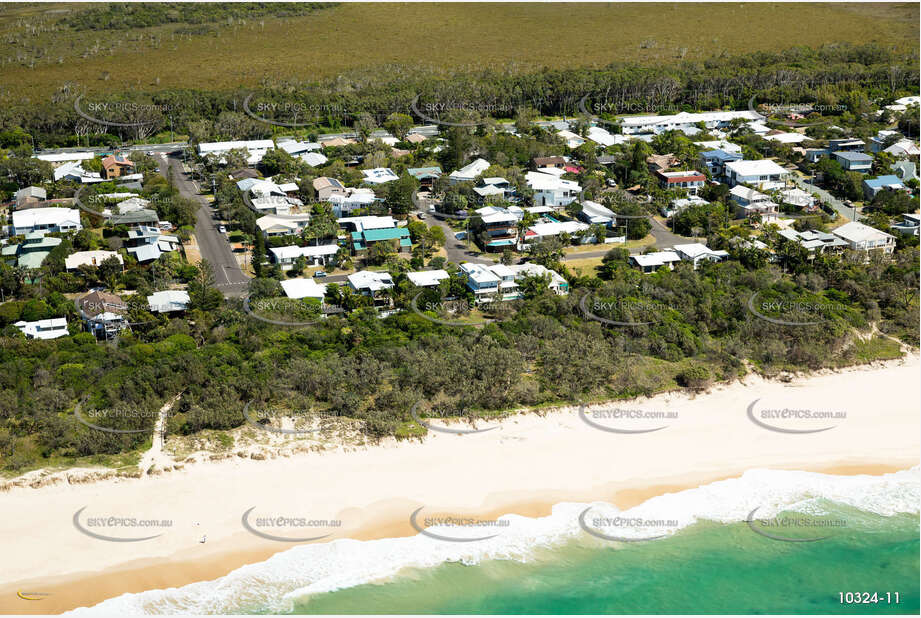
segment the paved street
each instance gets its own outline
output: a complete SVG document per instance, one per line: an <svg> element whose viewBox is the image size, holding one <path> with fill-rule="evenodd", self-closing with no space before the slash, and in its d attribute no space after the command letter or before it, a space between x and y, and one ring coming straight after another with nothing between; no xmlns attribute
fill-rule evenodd
<svg viewBox="0 0 921 618"><path fill-rule="evenodd" d="M169 179L169 171L172 170L175 184L181 195L198 203L200 207L196 214L195 234L202 257L213 265L216 286L227 297L240 297L247 293L250 279L241 269L226 237L218 231L216 222L204 197L200 195L195 184L183 170L181 160L175 157L168 157L161 155L159 159L159 169L161 174Z"/></svg>
<svg viewBox="0 0 921 618"><path fill-rule="evenodd" d="M791 176L794 183L800 188L811 193L817 193L823 202L832 206L836 212L849 220L854 221L858 220L859 215L856 209L847 206L842 202L823 189L808 182L797 174L793 173Z"/></svg>

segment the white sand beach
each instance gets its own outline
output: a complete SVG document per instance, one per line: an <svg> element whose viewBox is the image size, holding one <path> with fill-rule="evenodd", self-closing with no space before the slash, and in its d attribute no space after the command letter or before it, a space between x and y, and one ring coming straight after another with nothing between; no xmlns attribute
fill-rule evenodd
<svg viewBox="0 0 921 618"><path fill-rule="evenodd" d="M780 382L752 376L702 395L675 393L592 408L585 415L594 425L621 430L661 429L644 433L618 433L591 426L573 409L541 414L522 414L500 422L478 422L477 428L497 427L487 432L462 435L432 432L422 441L390 442L354 452L314 453L263 461L235 459L196 465L160 476L11 490L0 494L4 522L0 536L5 558L0 564L1 612L48 613L89 605L122 593L169 587L217 577L245 564L262 560L292 544L259 537L244 529L243 516L250 508L249 525L264 516L341 521L341 527L318 524L260 529L267 533L299 538L329 535L315 543L343 537L367 539L417 534L409 524L410 513L422 506L426 512L543 515L557 502L603 500L627 506L652 496L739 475L755 468L819 471L840 474L877 474L917 466L921 452L921 364L915 354L898 361ZM164 527L91 526L90 519L112 517L171 521ZM144 541L108 542L79 531L73 517L82 508L76 522L91 533L122 538L160 535ZM790 410L833 413L826 419L791 418ZM16 599L16 590L46 593L40 602ZM639 410L665 412L660 418L624 418Z"/></svg>

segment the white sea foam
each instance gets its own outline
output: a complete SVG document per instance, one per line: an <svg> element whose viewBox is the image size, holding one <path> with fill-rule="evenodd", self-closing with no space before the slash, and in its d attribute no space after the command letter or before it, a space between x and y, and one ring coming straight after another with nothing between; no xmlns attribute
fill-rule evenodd
<svg viewBox="0 0 921 618"><path fill-rule="evenodd" d="M279 613L290 612L296 598L391 578L404 568L430 568L449 561L473 564L492 559L527 560L539 548L552 546L580 537L594 543L608 542L590 537L579 525L579 515L591 506L584 523L608 536L640 538L668 534L702 520L726 523L743 521L756 506L759 518L770 517L783 510L813 513L823 512L822 505L831 502L881 516L891 516L901 513L918 513L921 496L921 468L915 468L881 476L838 476L796 471L750 470L740 478L721 481L693 489L655 497L623 513L609 504L560 503L554 506L550 516L539 518L505 515L510 525L487 531L495 537L477 542L450 542L425 536L367 541L343 539L323 544L302 545L283 552L262 563L244 566L214 581L196 583L177 588L122 595L90 608L80 608L67 614L74 616L161 614L189 613L196 614L246 613L258 610ZM596 528L594 523L615 517L642 521L641 525L624 525ZM470 535L449 526L426 527L426 531L459 538ZM666 522L661 527L648 522Z"/></svg>

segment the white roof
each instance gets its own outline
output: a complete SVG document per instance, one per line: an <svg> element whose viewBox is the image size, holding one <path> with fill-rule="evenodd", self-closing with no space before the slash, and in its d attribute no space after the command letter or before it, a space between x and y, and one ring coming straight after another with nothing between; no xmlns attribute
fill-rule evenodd
<svg viewBox="0 0 921 618"><path fill-rule="evenodd" d="M295 155L305 152L319 150L322 148L321 144L314 142L303 142L295 140L290 141L279 142L278 147L288 153L288 154Z"/></svg>
<svg viewBox="0 0 921 618"><path fill-rule="evenodd" d="M883 151L885 152L896 155L918 156L921 152L918 145L908 139L903 139L888 147Z"/></svg>
<svg viewBox="0 0 921 618"><path fill-rule="evenodd" d="M449 274L445 270L440 269L436 270L415 272L408 272L407 275L408 279L415 285L421 287L425 287L437 285L442 280L449 278Z"/></svg>
<svg viewBox="0 0 921 618"><path fill-rule="evenodd" d="M332 244L328 245L310 246L303 247L293 246L276 247L268 249L278 260L287 259L296 259L301 256L308 257L320 257L324 256L335 255L339 249L338 245Z"/></svg>
<svg viewBox="0 0 921 618"><path fill-rule="evenodd" d="M587 132L587 137L588 139L604 146L610 146L619 142L616 137L601 127L591 127Z"/></svg>
<svg viewBox="0 0 921 618"><path fill-rule="evenodd" d="M709 141L693 142L697 145L704 149L718 149L728 153L741 153L741 146L725 140L718 140L714 141Z"/></svg>
<svg viewBox="0 0 921 618"><path fill-rule="evenodd" d="M510 265L506 267L515 277L516 279L527 275L536 276L550 275L552 284L556 285L565 284L566 280L557 272L549 269L539 264L528 262L522 264Z"/></svg>
<svg viewBox="0 0 921 618"><path fill-rule="evenodd" d="M150 203L150 201L139 197L132 197L117 204L120 213L124 214L141 210L147 207Z"/></svg>
<svg viewBox="0 0 921 618"><path fill-rule="evenodd" d="M328 162L328 158L321 153L313 152L305 152L307 153L300 154L299 158L303 161L309 166L314 167L326 164Z"/></svg>
<svg viewBox="0 0 921 618"><path fill-rule="evenodd" d="M80 225L80 210L56 207L49 207L47 208L37 208L25 209L13 212L13 227L17 229L27 228L39 226L58 226L62 224L68 223L76 225Z"/></svg>
<svg viewBox="0 0 921 618"><path fill-rule="evenodd" d="M895 104L908 106L907 105L917 104L921 103L921 96L906 96L908 97L903 97L896 100Z"/></svg>
<svg viewBox="0 0 921 618"><path fill-rule="evenodd" d="M748 202L769 201L770 197L753 189L751 189L742 185L737 185L729 191L730 196L733 197L742 199Z"/></svg>
<svg viewBox="0 0 921 618"><path fill-rule="evenodd" d="M347 195L337 194L333 194L328 197L327 201L335 204L357 206L366 205L375 201L376 197L372 189L366 188L347 188Z"/></svg>
<svg viewBox="0 0 921 618"><path fill-rule="evenodd" d="M17 327L28 337L45 340L58 338L69 335L66 318L53 318L29 322L21 321L14 324Z"/></svg>
<svg viewBox="0 0 921 618"><path fill-rule="evenodd" d="M467 179L471 180L476 177L481 175L490 167L490 163L484 159L478 158L469 164L459 169L452 172L449 176L456 179Z"/></svg>
<svg viewBox="0 0 921 618"><path fill-rule="evenodd" d="M540 172L527 172L526 179L529 187L536 191L572 191L576 192L581 191L581 187L577 182L561 178L553 175Z"/></svg>
<svg viewBox="0 0 921 618"><path fill-rule="evenodd" d="M588 229L589 225L585 223L576 221L567 221L563 222L551 222L535 224L528 229L539 236L551 236L563 233L567 233L571 234Z"/></svg>
<svg viewBox="0 0 921 618"><path fill-rule="evenodd" d="M568 130L561 130L556 134L565 141L570 148L575 148L585 143L585 139L573 132Z"/></svg>
<svg viewBox="0 0 921 618"><path fill-rule="evenodd" d="M65 267L69 270L78 268L84 265L93 266L97 266L107 259L114 257L123 265L123 259L118 253L111 251L95 250L97 251L87 251L77 252L65 258Z"/></svg>
<svg viewBox="0 0 921 618"><path fill-rule="evenodd" d="M131 247L126 249L129 253L133 253L138 261L141 262L156 260L164 253L159 249L159 242L155 244L147 244L136 247Z"/></svg>
<svg viewBox="0 0 921 618"><path fill-rule="evenodd" d="M371 291L377 291L393 287L393 282L389 273L384 272L366 271L359 271L348 276L348 280L351 286L357 290L367 289Z"/></svg>
<svg viewBox="0 0 921 618"><path fill-rule="evenodd" d="M504 195L505 191L503 189L491 184L489 184L483 187L474 187L472 190L482 197L487 197L497 195Z"/></svg>
<svg viewBox="0 0 921 618"><path fill-rule="evenodd" d="M396 227L396 221L390 216L372 216L349 217L340 218L336 221L341 225L344 223L353 223L356 227L356 231L361 231L373 229L380 229Z"/></svg>
<svg viewBox="0 0 921 618"><path fill-rule="evenodd" d="M672 248L677 252L685 255L690 259L695 260L701 257L712 256L722 256L726 255L726 251L716 251L712 250L702 243L689 243L676 245Z"/></svg>
<svg viewBox="0 0 921 618"><path fill-rule="evenodd" d="M852 221L841 226L831 231L835 235L849 242L856 243L860 243L870 241L883 241L888 238L894 238L891 235L859 222Z"/></svg>
<svg viewBox="0 0 921 618"><path fill-rule="evenodd" d="M662 251L646 254L639 254L630 256L635 262L641 266L661 266L667 263L674 262L678 262L682 259L673 251Z"/></svg>
<svg viewBox="0 0 921 618"><path fill-rule="evenodd" d="M759 176L780 175L789 174L789 171L780 166L772 160L765 159L759 160L747 160L733 161L726 164L726 168L731 170L740 176Z"/></svg>
<svg viewBox="0 0 921 618"><path fill-rule="evenodd" d="M739 118L746 120L761 120L765 117L751 109L741 111L719 111L696 113L681 112L674 115L654 116L629 116L620 118L621 125L627 127L635 127L684 124L692 125L697 123L726 122Z"/></svg>
<svg viewBox="0 0 921 618"><path fill-rule="evenodd" d="M364 181L373 184L381 184L393 181L399 178L390 168L376 168L361 171L364 176Z"/></svg>
<svg viewBox="0 0 921 618"><path fill-rule="evenodd" d="M292 230L298 229L299 223L303 223L309 221L309 215L305 214L303 215L291 215L284 218L268 215L261 217L256 220L256 224L260 229L264 231L270 228L280 226Z"/></svg>
<svg viewBox="0 0 921 618"><path fill-rule="evenodd" d="M204 143L199 144L198 149L200 154L217 154L236 149L257 150L265 150L274 148L274 141L270 140L263 140L233 141L224 142Z"/></svg>
<svg viewBox="0 0 921 618"><path fill-rule="evenodd" d="M307 297L321 299L325 298L326 288L326 284L320 284L312 279L298 278L281 281L281 285L287 297L295 299L299 299Z"/></svg>
<svg viewBox="0 0 921 618"><path fill-rule="evenodd" d="M601 204L593 201L585 200L587 201L582 202L582 213L592 218L601 218L612 219L615 217L615 213Z"/></svg>
<svg viewBox="0 0 921 618"><path fill-rule="evenodd" d="M469 262L460 265L461 270L465 272L471 280L480 285L488 283L498 283L502 280L490 267L476 263Z"/></svg>
<svg viewBox="0 0 921 618"><path fill-rule="evenodd" d="M147 299L151 312L160 312L160 313L185 310L190 302L190 298L188 292L180 290L169 290L165 291L160 291L148 296Z"/></svg>
<svg viewBox="0 0 921 618"><path fill-rule="evenodd" d="M800 133L779 133L777 134L764 136L764 139L772 141L777 141L781 143L800 143L812 139L805 135Z"/></svg>
<svg viewBox="0 0 921 618"><path fill-rule="evenodd" d="M60 153L35 155L35 158L43 161L54 162L80 161L92 159L96 156L93 152L74 152L70 153Z"/></svg>

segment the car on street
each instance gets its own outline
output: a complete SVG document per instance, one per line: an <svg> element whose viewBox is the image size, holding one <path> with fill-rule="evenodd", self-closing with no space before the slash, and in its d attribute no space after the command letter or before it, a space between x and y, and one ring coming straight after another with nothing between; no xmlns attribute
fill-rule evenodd
<svg viewBox="0 0 921 618"><path fill-rule="evenodd" d="M321 270L314 273L313 277L315 278L319 278L326 277L327 273L326 272Z"/></svg>
<svg viewBox="0 0 921 618"><path fill-rule="evenodd" d="M225 226L224 225L220 225L218 228L218 231L222 234L226 234L227 232L227 230Z"/></svg>

